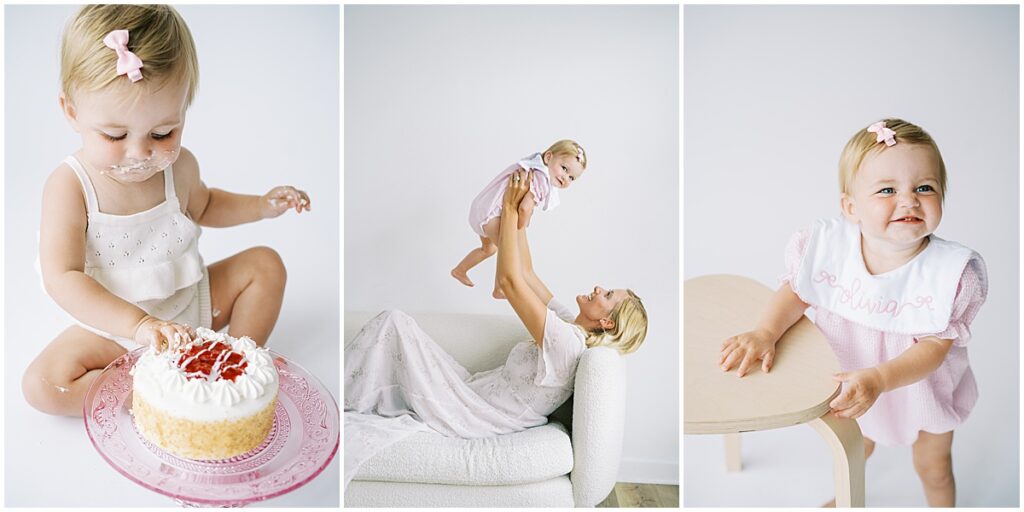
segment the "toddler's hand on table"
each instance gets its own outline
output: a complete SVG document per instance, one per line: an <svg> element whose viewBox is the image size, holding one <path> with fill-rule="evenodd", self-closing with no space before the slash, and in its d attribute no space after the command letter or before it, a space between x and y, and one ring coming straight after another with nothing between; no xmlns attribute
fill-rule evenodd
<svg viewBox="0 0 1024 512"><path fill-rule="evenodd" d="M139 323L134 334L134 341L144 346L152 346L158 352L195 338L196 334L192 327L182 324L161 320L147 315Z"/></svg>
<svg viewBox="0 0 1024 512"><path fill-rule="evenodd" d="M835 380L845 383L844 390L833 400L829 404L835 416L854 419L864 414L874 403L884 389L881 373L874 367L848 372L842 372L832 375Z"/></svg>
<svg viewBox="0 0 1024 512"><path fill-rule="evenodd" d="M775 345L777 340L773 340L768 332L761 330L754 330L728 338L721 346L719 364L723 371L730 371L735 365L739 365L737 375L742 378L758 360L762 361L762 371L768 373L773 364L775 353Z"/></svg>
<svg viewBox="0 0 1024 512"><path fill-rule="evenodd" d="M279 216L289 209L294 208L297 214L304 210L310 211L311 202L307 193L291 186L279 186L272 189L266 194L261 197L260 212L262 218L274 218Z"/></svg>

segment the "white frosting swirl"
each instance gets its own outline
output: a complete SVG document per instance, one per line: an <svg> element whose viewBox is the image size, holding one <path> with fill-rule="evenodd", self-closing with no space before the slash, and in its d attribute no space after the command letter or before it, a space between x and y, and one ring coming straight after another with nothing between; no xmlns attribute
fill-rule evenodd
<svg viewBox="0 0 1024 512"><path fill-rule="evenodd" d="M157 353L152 347L146 350L132 369L134 391L153 406L175 416L204 421L234 419L251 415L263 409L276 397L278 389L278 374L268 350L258 347L248 336L239 339L204 328L197 328L197 341L208 340L224 343L243 356L246 366L242 373L232 381L224 379L188 378L186 372L176 364L183 353L187 353L192 344L187 344Z"/></svg>

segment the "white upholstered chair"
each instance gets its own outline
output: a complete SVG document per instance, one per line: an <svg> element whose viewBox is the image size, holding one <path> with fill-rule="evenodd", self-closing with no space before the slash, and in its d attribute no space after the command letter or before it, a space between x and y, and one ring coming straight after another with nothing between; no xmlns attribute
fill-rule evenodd
<svg viewBox="0 0 1024 512"><path fill-rule="evenodd" d="M621 455L625 402L625 374L622 356L610 348L594 348L586 350L578 366L573 397L550 417L550 423L518 433L479 439L447 438L438 434L417 433L381 451L362 466L344 494L345 507L443 507L484 506L592 507L604 500L614 487ZM472 373L500 366L515 343L529 339L526 329L515 316L464 314L409 314L427 334ZM344 339L347 344L376 312L346 312Z"/></svg>

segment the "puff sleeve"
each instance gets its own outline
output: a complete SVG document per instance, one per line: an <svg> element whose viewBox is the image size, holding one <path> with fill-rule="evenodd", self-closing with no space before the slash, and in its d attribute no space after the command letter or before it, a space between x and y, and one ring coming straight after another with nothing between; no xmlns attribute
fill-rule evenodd
<svg viewBox="0 0 1024 512"><path fill-rule="evenodd" d="M792 289L792 282L795 279L809 239L810 233L808 229L802 229L792 235L786 245L784 253L784 261L786 272L779 277L779 284L789 282Z"/></svg>
<svg viewBox="0 0 1024 512"><path fill-rule="evenodd" d="M940 339L953 340L953 346L965 346L971 337L970 325L986 299L988 288L987 270L984 261L979 257L975 256L966 264L959 281L949 324L944 331L930 335Z"/></svg>
<svg viewBox="0 0 1024 512"><path fill-rule="evenodd" d="M537 359L537 368L535 384L539 386L566 387L574 378L577 364L585 349L585 336L582 330L574 324L562 319L554 309L567 309L553 300L549 304L545 324L543 341L539 349L541 354Z"/></svg>

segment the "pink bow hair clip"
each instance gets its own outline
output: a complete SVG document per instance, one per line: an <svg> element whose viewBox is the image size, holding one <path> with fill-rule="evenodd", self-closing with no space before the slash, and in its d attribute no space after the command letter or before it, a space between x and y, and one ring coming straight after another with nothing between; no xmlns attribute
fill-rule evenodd
<svg viewBox="0 0 1024 512"><path fill-rule="evenodd" d="M873 124L867 128L868 132L876 133L876 142L880 142L884 141L887 146L892 146L896 144L895 133L892 129L887 128L884 121L880 121Z"/></svg>
<svg viewBox="0 0 1024 512"><path fill-rule="evenodd" d="M127 45L129 38L129 34L127 30L113 30L105 37L103 41L106 46L116 51L118 58L116 66L117 75L127 75L132 82L136 82L143 78L140 70L143 66L143 61L136 55L127 49Z"/></svg>

